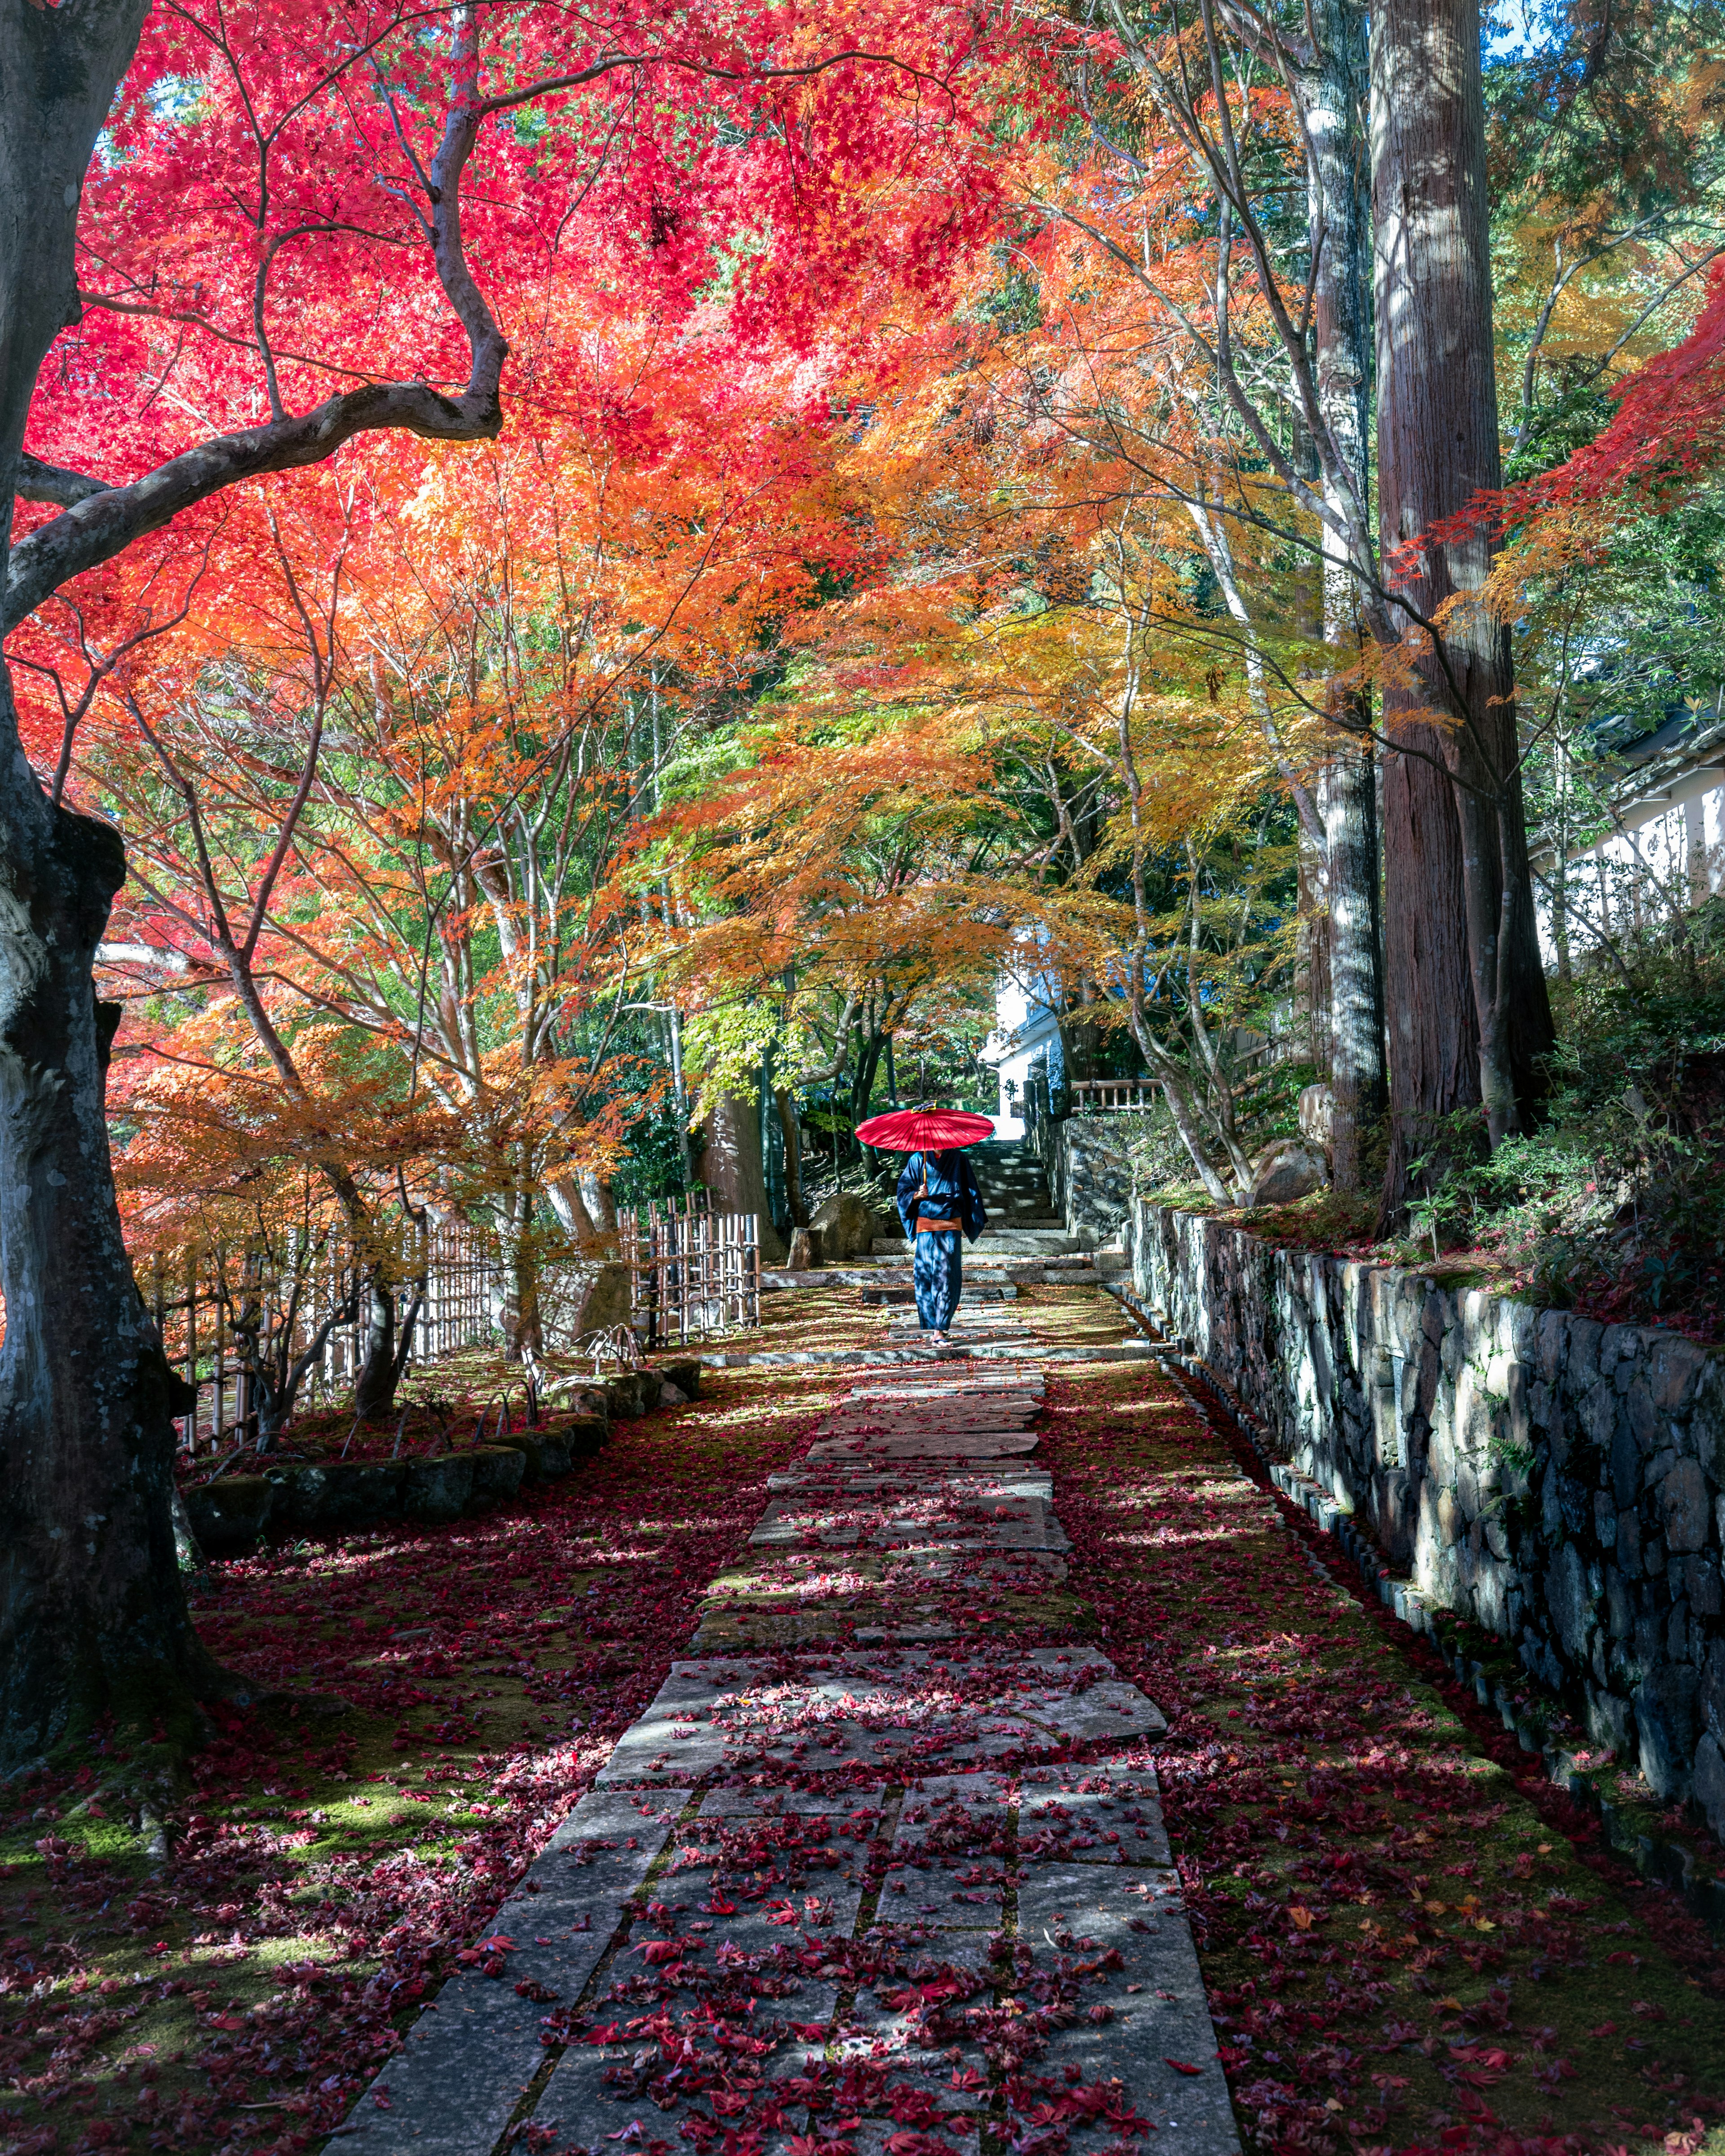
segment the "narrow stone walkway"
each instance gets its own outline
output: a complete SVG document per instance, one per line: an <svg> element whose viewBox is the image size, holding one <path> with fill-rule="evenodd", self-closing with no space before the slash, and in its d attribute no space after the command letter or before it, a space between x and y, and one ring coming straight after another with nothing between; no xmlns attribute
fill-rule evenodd
<svg viewBox="0 0 1725 2156"><path fill-rule="evenodd" d="M855 1372L803 1457L778 1476L745 1563L713 1586L696 1640L506 1905L470 1971L447 1984L335 2138L379 2156L491 2156L502 2149L779 2156L979 2156L982 2147L1115 2156L1153 2130L1157 2148L1225 2156L1239 2145L1147 1748L1164 1726L1158 1707L1061 1620L1069 1551L1049 1476L1035 1461L1044 1353L1011 1312L964 1313L957 1355Z"/></svg>

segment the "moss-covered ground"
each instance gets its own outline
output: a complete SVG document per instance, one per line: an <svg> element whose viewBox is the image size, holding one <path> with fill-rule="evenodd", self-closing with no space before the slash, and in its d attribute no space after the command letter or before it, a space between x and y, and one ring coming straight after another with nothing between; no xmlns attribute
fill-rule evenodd
<svg viewBox="0 0 1725 2156"><path fill-rule="evenodd" d="M271 1691L345 1702L345 1713L279 1705L223 1717L157 1845L105 1789L120 1764L110 1744L68 1774L11 1784L0 1826L0 2143L7 2156L113 2148L284 2152L317 2148L426 1995L479 1944L501 1898L714 1604L706 1589L757 1575L746 1548L772 1471L793 1458L846 1373L818 1368L715 1373L692 1406L619 1424L598 1458L486 1520L283 1546L211 1570L193 1592L198 1625L220 1658ZM1041 1450L1074 1549L1070 1579L1042 1597L999 1602L987 1621L1031 1639L1070 1625L1099 1640L1170 1717L1158 1763L1243 2134L1262 2151L1516 2150L1725 2151L1725 1964L1670 1892L1642 1885L1413 1637L1311 1566L1286 1512L1168 1380L1147 1368L1054 1363ZM898 1319L837 1288L773 1297L766 1345L865 1345ZM1081 1348L1118 1337L1118 1312L1090 1289L1027 1288L1014 1307L1049 1347Z"/></svg>

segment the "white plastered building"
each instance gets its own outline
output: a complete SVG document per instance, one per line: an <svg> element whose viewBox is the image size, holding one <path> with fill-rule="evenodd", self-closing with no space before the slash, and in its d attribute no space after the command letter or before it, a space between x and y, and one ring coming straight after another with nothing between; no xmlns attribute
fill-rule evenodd
<svg viewBox="0 0 1725 2156"><path fill-rule="evenodd" d="M1564 877L1564 907L1571 952L1579 956L1601 943L1601 934L1658 925L1676 907L1697 905L1725 888L1725 725L1697 734L1686 726L1669 747L1661 749L1658 737L1641 749L1611 788L1614 828L1594 844L1569 855ZM1543 957L1549 970L1558 963L1553 924L1557 864L1555 850L1548 845L1536 849L1532 860Z"/></svg>
<svg viewBox="0 0 1725 2156"><path fill-rule="evenodd" d="M1057 1079L1065 1068L1057 1019L1047 1007L1032 1002L1025 991L1013 982L1003 981L996 989L996 1024L981 1052L981 1060L995 1066L1000 1091L994 1128L996 1138L1011 1142L1025 1135L1024 1110L1026 1091L1034 1075Z"/></svg>

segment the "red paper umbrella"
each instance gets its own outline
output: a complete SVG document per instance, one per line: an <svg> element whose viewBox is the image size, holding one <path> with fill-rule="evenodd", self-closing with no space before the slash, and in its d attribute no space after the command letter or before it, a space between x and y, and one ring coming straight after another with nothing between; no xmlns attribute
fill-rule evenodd
<svg viewBox="0 0 1725 2156"><path fill-rule="evenodd" d="M910 1110L891 1112L869 1119L857 1127L855 1135L861 1143L895 1152L936 1152L967 1147L993 1137L994 1125L987 1116L965 1111Z"/></svg>

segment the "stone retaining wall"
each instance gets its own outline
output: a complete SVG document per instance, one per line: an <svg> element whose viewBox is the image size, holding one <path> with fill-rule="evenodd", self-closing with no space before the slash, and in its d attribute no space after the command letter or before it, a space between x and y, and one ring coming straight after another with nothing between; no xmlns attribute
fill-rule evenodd
<svg viewBox="0 0 1725 2156"><path fill-rule="evenodd" d="M1478 1291L1450 1291L1420 1275L1275 1248L1224 1219L1173 1212L1138 1201L1132 1215L1134 1290L1229 1391L1275 1435L1294 1464L1332 1494L1429 1604L1458 1612L1512 1643L1531 1675L1583 1712L1594 1740L1638 1763L1661 1800L1695 1799L1725 1838L1725 1356L1656 1328L1603 1324Z"/></svg>
<svg viewBox="0 0 1725 2156"><path fill-rule="evenodd" d="M1132 1169L1114 1119L1104 1115L1088 1115L1045 1122L1040 1127L1042 1150L1055 1209L1064 1215L1068 1232L1093 1245L1112 1243L1131 1214L1132 1201Z"/></svg>

